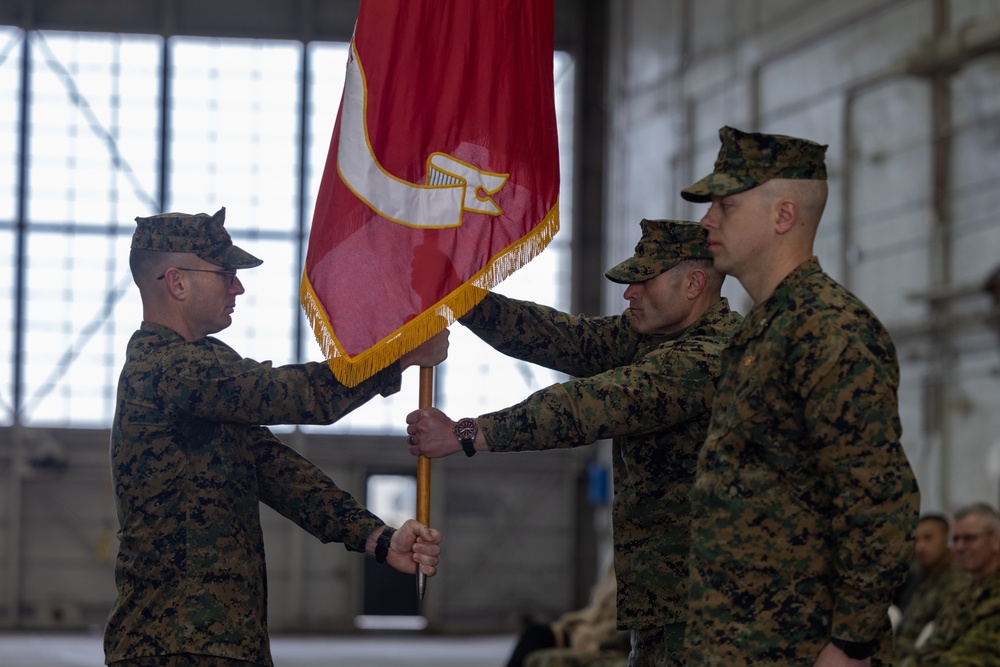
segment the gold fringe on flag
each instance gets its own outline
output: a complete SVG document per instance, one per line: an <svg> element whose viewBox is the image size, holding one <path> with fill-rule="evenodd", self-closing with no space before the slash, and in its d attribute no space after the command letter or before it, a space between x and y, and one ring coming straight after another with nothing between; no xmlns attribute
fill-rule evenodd
<svg viewBox="0 0 1000 667"><path fill-rule="evenodd" d="M538 255L550 242L559 228L558 200L546 217L526 235L509 246L496 256L481 270L461 286L378 343L353 358L346 353L334 334L325 310L314 291L305 270L300 285L300 302L311 325L315 336L336 378L346 386L353 387L385 368L444 329L479 303L490 290Z"/></svg>

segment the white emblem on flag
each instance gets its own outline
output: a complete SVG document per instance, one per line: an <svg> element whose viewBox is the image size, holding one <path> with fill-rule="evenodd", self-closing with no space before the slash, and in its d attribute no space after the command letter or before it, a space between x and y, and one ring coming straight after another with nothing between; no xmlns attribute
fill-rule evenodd
<svg viewBox="0 0 1000 667"><path fill-rule="evenodd" d="M349 189L382 217L406 226L430 228L443 228L461 226L463 212L467 211L497 216L503 212L490 197L506 184L509 175L485 172L473 165L437 151L428 156L425 184L409 183L386 172L379 163L369 142L366 114L367 94L363 71L353 42L345 82L338 151L338 172Z"/></svg>

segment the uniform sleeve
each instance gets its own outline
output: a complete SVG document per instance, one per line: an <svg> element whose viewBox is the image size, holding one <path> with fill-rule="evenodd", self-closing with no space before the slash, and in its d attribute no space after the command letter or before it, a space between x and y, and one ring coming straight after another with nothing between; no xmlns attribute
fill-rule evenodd
<svg viewBox="0 0 1000 667"><path fill-rule="evenodd" d="M326 362L279 366L240 357L235 351L221 343L204 339L206 344L174 348L160 368L164 369L162 377L150 379L159 387L158 391L179 409L210 421L250 424L329 424L363 404L377 394L389 395L400 388L399 364L395 364L354 387L348 387L338 382Z"/></svg>
<svg viewBox="0 0 1000 667"><path fill-rule="evenodd" d="M268 429L258 427L254 446L259 499L325 543L332 542L342 543L350 550L363 552L368 534L385 524L348 493L338 488L332 479L318 467L276 438Z"/></svg>
<svg viewBox="0 0 1000 667"><path fill-rule="evenodd" d="M477 420L491 450L499 452L546 449L587 445L601 439L654 432L690 420L697 420L709 410L713 392L711 368L704 354L685 347L666 345L648 354L637 363L618 367L590 377L576 379L540 390L521 402L506 409L480 416Z"/></svg>
<svg viewBox="0 0 1000 667"><path fill-rule="evenodd" d="M628 363L635 355L641 338L629 328L630 317L627 312L623 316L590 318L572 316L552 308L525 301L519 301L491 293L467 315L460 320L471 332L496 350L509 356L577 377L593 375L610 367Z"/></svg>
<svg viewBox="0 0 1000 667"><path fill-rule="evenodd" d="M920 508L916 482L899 440L901 428L898 417L894 359L877 359L866 347L835 333L810 342L806 363L811 367L799 369L800 376L807 379L801 386L805 403L806 430L818 462L818 472L831 499L830 521L836 543L835 556L834 610L832 636L849 641L869 641L883 627L892 596L904 580L910 564L914 530Z"/></svg>

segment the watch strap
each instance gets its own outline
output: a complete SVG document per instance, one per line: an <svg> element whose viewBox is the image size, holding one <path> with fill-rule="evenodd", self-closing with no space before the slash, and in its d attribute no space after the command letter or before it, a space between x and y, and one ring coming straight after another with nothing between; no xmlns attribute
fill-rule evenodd
<svg viewBox="0 0 1000 667"><path fill-rule="evenodd" d="M470 439L460 439L460 442L467 457L473 456L476 452L474 445L474 440Z"/></svg>
<svg viewBox="0 0 1000 667"><path fill-rule="evenodd" d="M387 558L391 542L391 539L396 529L386 525L379 537L377 541L374 555L377 563L385 563Z"/></svg>
<svg viewBox="0 0 1000 667"><path fill-rule="evenodd" d="M845 653L847 657L853 660L862 660L871 656L874 652L874 642L870 641L864 642L856 642L844 640L836 638L832 638L832 644Z"/></svg>

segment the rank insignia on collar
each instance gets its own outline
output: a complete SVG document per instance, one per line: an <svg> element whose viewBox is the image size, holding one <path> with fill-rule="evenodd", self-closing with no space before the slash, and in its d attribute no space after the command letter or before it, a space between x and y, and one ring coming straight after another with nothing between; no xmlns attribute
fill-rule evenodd
<svg viewBox="0 0 1000 667"><path fill-rule="evenodd" d="M749 367L755 361L755 357L752 353L747 355L745 355L742 362L745 367Z"/></svg>

